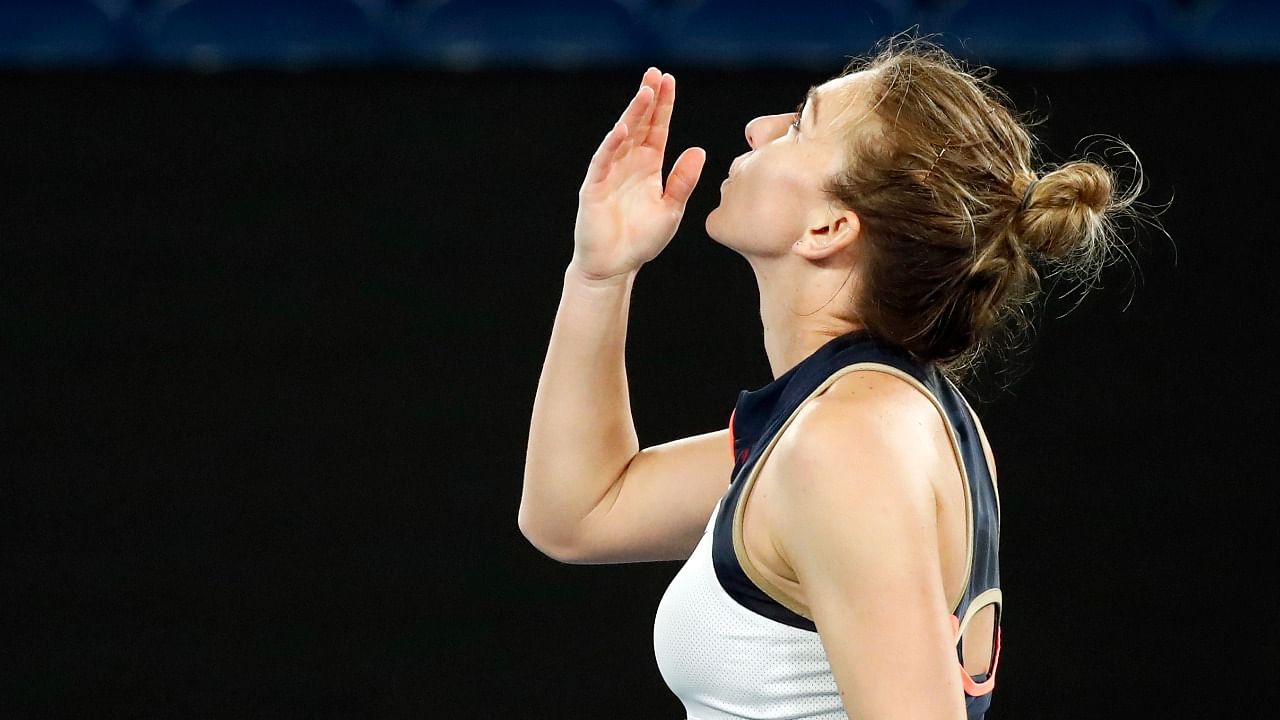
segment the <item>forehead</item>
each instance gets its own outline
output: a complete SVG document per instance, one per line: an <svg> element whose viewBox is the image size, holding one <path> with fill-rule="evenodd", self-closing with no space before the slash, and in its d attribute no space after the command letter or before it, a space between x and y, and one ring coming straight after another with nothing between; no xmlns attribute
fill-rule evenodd
<svg viewBox="0 0 1280 720"><path fill-rule="evenodd" d="M813 88L814 98L817 102L817 118L819 126L832 129L864 114L856 111L866 109L870 104L865 102L863 96L869 89L872 71L864 70L834 77Z"/></svg>
<svg viewBox="0 0 1280 720"><path fill-rule="evenodd" d="M835 77L815 87L814 91L825 108L842 109L856 102L858 97L868 84L869 72L864 70Z"/></svg>
<svg viewBox="0 0 1280 720"><path fill-rule="evenodd" d="M817 91L822 95L833 94L843 95L854 92L865 80L870 71L864 70L835 77L823 83L817 87Z"/></svg>

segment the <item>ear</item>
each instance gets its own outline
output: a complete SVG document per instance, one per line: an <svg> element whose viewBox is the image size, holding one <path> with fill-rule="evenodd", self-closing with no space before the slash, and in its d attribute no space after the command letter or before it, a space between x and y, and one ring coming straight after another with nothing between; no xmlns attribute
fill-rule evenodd
<svg viewBox="0 0 1280 720"><path fill-rule="evenodd" d="M818 261L837 255L855 243L860 236L861 224L857 214L851 210L842 210L821 224L809 227L806 231L804 237L793 245L793 251L810 260Z"/></svg>

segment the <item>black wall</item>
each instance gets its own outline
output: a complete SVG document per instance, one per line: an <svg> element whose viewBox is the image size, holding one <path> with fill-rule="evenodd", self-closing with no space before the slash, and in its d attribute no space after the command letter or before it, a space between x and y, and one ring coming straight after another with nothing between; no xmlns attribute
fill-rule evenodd
<svg viewBox="0 0 1280 720"><path fill-rule="evenodd" d="M518 533L516 518L530 409L571 245L576 193L589 156L640 80L641 67L624 74L9 75L0 77L0 340L3 350L0 572L3 717L684 717L653 664L652 613L678 563L567 567L539 555ZM1003 508L1004 648L992 718L1195 717L1253 713L1274 684L1277 604L1267 588L1275 553L1271 374L1263 353L1273 329L1275 120L1265 107L1278 67L1158 67L997 76L1019 104L1045 115L1046 160L1065 159L1088 133L1115 133L1139 152L1172 239L1148 231L1137 250L1141 275L1110 271L1107 286L1061 320L1070 302L1052 301L1012 389L983 384L980 407L1000 463ZM768 383L753 277L744 260L707 238L702 224L751 116L789 110L818 75L675 71L680 85L667 165L689 144L707 147L710 159L679 234L637 280L627 349L636 425L644 446L723 427L739 390Z"/></svg>

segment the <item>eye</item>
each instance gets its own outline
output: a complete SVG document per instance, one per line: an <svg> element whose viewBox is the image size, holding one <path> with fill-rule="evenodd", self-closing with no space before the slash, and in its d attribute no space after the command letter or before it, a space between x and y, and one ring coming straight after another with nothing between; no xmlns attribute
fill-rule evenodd
<svg viewBox="0 0 1280 720"><path fill-rule="evenodd" d="M797 132L797 134L801 132L801 126L802 114L808 98L804 98L798 103L794 111L794 119L790 126L792 128Z"/></svg>

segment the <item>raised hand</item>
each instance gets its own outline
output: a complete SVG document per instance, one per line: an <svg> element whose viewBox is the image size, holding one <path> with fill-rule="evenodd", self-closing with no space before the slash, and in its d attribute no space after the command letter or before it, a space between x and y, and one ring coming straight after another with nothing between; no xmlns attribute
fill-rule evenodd
<svg viewBox="0 0 1280 720"><path fill-rule="evenodd" d="M651 66L644 74L640 88L593 155L580 192L574 235L575 248L571 264L588 279L601 280L631 272L658 255L672 239L684 214L686 204L700 176L706 157L705 149L688 147L675 162L664 187L661 175L675 93L675 78Z"/></svg>

